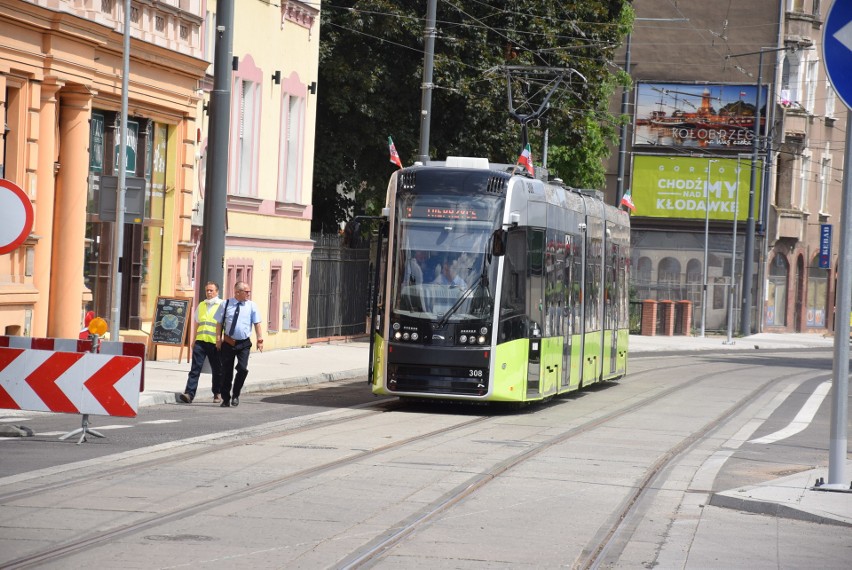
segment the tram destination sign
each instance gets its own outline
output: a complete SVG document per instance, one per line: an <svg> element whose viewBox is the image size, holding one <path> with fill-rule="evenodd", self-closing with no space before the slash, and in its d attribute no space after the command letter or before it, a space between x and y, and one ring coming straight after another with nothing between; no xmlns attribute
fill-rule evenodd
<svg viewBox="0 0 852 570"><path fill-rule="evenodd" d="M472 221L487 219L488 214L488 210L484 208L477 208L470 205L460 206L419 205L418 205L414 205L406 208L406 218L418 218L448 220L474 220Z"/></svg>

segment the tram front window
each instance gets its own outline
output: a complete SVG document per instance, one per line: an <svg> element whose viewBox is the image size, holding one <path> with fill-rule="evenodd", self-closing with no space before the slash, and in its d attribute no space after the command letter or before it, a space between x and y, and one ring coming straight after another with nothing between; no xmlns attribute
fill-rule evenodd
<svg viewBox="0 0 852 570"><path fill-rule="evenodd" d="M451 322L489 319L493 306L495 265L485 253L493 225L489 222L448 220L404 220L400 224L395 293L393 312L410 317Z"/></svg>

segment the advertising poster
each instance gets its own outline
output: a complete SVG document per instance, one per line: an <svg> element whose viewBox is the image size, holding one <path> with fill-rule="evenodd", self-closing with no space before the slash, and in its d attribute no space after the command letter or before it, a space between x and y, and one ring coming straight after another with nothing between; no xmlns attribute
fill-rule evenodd
<svg viewBox="0 0 852 570"><path fill-rule="evenodd" d="M751 161L746 159L666 156L634 155L631 195L635 208L634 217L704 220L707 212L711 221L733 221L736 212L737 221L746 221L748 216L748 205L751 174ZM760 205L760 169L757 176L758 184L755 194L755 204ZM759 162L756 167L762 169Z"/></svg>
<svg viewBox="0 0 852 570"><path fill-rule="evenodd" d="M755 112L757 100L757 86L745 84L713 84L639 83L636 87L636 107L633 145L640 146L740 150L745 153L753 148ZM765 135L765 115L767 88L763 87L761 98L761 116L760 135Z"/></svg>

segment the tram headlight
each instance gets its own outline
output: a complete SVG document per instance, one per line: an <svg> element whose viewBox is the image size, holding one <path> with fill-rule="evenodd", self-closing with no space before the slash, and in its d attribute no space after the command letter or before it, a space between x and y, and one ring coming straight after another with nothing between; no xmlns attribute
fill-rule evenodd
<svg viewBox="0 0 852 570"><path fill-rule="evenodd" d="M480 334L483 335L487 335L488 332L488 328L484 326L480 329Z"/></svg>
<svg viewBox="0 0 852 570"><path fill-rule="evenodd" d="M409 340L409 334L408 332L404 332L402 336L403 340Z"/></svg>
<svg viewBox="0 0 852 570"><path fill-rule="evenodd" d="M397 331L394 335L394 339L396 340L400 340L402 337L402 336L401 332Z"/></svg>
<svg viewBox="0 0 852 570"><path fill-rule="evenodd" d="M394 322L392 326L393 330L396 331L400 330L401 326L399 322Z"/></svg>
<svg viewBox="0 0 852 570"><path fill-rule="evenodd" d="M416 332L412 332L411 335L411 340L416 341L419 339L419 334Z"/></svg>
<svg viewBox="0 0 852 570"><path fill-rule="evenodd" d="M479 345L484 345L486 341L486 337L484 335L480 335L477 340Z"/></svg>
<svg viewBox="0 0 852 570"><path fill-rule="evenodd" d="M465 344L467 341L467 336L463 334L459 336L459 341L461 344Z"/></svg>
<svg viewBox="0 0 852 570"><path fill-rule="evenodd" d="M469 344L473 345L474 344L476 343L476 337L473 335L471 335L468 340Z"/></svg>

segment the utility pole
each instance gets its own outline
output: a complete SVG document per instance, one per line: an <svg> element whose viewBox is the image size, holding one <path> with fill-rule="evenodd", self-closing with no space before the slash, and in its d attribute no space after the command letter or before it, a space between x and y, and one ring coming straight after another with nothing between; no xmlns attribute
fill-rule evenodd
<svg viewBox="0 0 852 570"><path fill-rule="evenodd" d="M224 278L224 255L226 226L225 222L227 198L231 90L233 29L234 11L233 0L216 0L216 37L214 59L214 85L209 105L208 136L202 238L202 252L203 260L201 278L198 288L198 299L204 299L204 287L207 281L218 282L223 297L226 297Z"/></svg>
<svg viewBox="0 0 852 570"><path fill-rule="evenodd" d="M620 128L620 136L619 151L617 167L617 185L614 206L619 207L624 194L625 186L625 165L627 150L627 124L623 121ZM622 89L621 111L621 115L622 122L628 114L630 90L627 86ZM631 41L632 33L628 33L626 39L625 71L629 76L631 63Z"/></svg>
<svg viewBox="0 0 852 570"><path fill-rule="evenodd" d="M434 53L435 45L437 0L428 0L426 23L424 30L424 42L425 46L422 86L421 119L420 144L420 153L418 160L425 165L429 160L429 151L432 91L434 87L433 82Z"/></svg>
<svg viewBox="0 0 852 570"><path fill-rule="evenodd" d="M127 149L127 132L129 85L130 18L130 12L131 0L124 0L124 21L122 83L119 140L119 173L117 179L116 211L112 257L112 279L113 289L109 331L111 340L120 341L120 323L122 280L121 262L123 250L124 234L124 218L126 187Z"/></svg>

